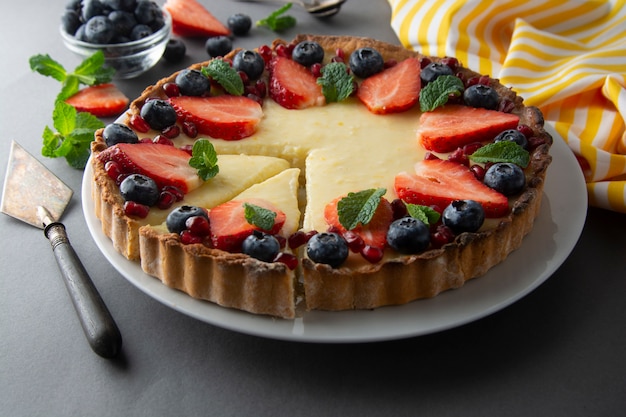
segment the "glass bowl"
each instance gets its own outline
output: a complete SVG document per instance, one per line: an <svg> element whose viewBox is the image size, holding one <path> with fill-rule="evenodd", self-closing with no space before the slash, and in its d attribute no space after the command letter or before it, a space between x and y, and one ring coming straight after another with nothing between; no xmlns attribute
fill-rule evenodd
<svg viewBox="0 0 626 417"><path fill-rule="evenodd" d="M170 38L172 22L171 17L167 11L163 10L164 21L164 25L156 32L147 37L138 40L123 43L107 44L94 44L78 40L73 36L69 34L61 27L60 32L66 47L71 51L84 58L90 56L98 50L102 50L105 57L105 65L116 69L115 79L127 79L136 77L150 69L159 61L163 54Z"/></svg>

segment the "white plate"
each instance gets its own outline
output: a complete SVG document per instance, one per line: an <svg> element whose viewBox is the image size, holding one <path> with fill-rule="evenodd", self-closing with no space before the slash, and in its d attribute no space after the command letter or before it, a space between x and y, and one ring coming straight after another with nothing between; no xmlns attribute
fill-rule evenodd
<svg viewBox="0 0 626 417"><path fill-rule="evenodd" d="M88 227L98 247L113 266L128 280L142 291L171 308L208 323L239 332L276 339L306 342L364 342L397 339L427 334L451 328L482 318L515 302L543 283L567 258L577 242L585 222L587 210L587 194L583 176L576 160L567 146L554 130L546 126L555 139L552 149L553 161L549 168L541 210L533 230L524 240L522 247L482 277L469 281L459 289L446 292L432 299L420 300L401 306L384 307L375 310L335 312L308 312L302 317L292 321L260 316L221 307L212 303L194 299L184 293L165 286L159 280L144 273L138 262L129 261L118 253L101 230L101 224L95 216L91 193L91 181L92 171L89 164L85 170L82 188L83 209Z"/></svg>

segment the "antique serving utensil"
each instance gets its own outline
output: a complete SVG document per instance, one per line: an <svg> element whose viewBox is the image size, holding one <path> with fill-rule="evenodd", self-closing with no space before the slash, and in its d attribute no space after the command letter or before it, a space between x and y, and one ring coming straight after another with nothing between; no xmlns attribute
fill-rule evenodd
<svg viewBox="0 0 626 417"><path fill-rule="evenodd" d="M347 0L238 0L241 1L275 3L289 3L289 2L297 4L304 8L310 14L317 17L329 17L336 14L340 11L341 5Z"/></svg>
<svg viewBox="0 0 626 417"><path fill-rule="evenodd" d="M81 325L91 347L99 355L106 358L115 358L121 349L122 340L118 327L69 241L64 225L59 220L72 197L73 191L42 164L13 140L2 195L1 212L44 230L44 235L49 239L68 292L80 320Z"/></svg>

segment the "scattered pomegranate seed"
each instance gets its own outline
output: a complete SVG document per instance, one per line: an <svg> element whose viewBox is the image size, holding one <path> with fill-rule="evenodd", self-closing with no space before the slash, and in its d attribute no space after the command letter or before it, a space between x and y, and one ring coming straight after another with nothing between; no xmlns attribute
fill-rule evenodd
<svg viewBox="0 0 626 417"><path fill-rule="evenodd" d="M375 247L369 245L365 245L361 252L364 259L371 263L376 263L383 259L384 253L383 249Z"/></svg>
<svg viewBox="0 0 626 417"><path fill-rule="evenodd" d="M284 264L291 270L293 270L297 268L298 264L298 260L296 256L295 255L282 252L279 252L275 258L274 257L274 262L279 262Z"/></svg>
<svg viewBox="0 0 626 417"><path fill-rule="evenodd" d="M190 232L195 236L202 237L208 236L210 233L210 225L208 220L203 216L193 216L186 219L185 225Z"/></svg>
<svg viewBox="0 0 626 417"><path fill-rule="evenodd" d="M191 231L187 229L188 230L183 230L180 234L181 242L184 244L196 244L201 243L203 242L203 238L204 237L193 234Z"/></svg>
<svg viewBox="0 0 626 417"><path fill-rule="evenodd" d="M335 226L329 226L327 230L328 233L334 233L341 234L340 230Z"/></svg>
<svg viewBox="0 0 626 417"><path fill-rule="evenodd" d="M471 155L483 146L482 143L478 142L472 142L474 143L470 143L463 146L463 153L466 155Z"/></svg>
<svg viewBox="0 0 626 417"><path fill-rule="evenodd" d="M161 134L159 134L151 141L154 143L164 145L173 146L174 144L172 140Z"/></svg>
<svg viewBox="0 0 626 417"><path fill-rule="evenodd" d="M510 113L515 107L515 103L510 100L506 99L502 99L499 103L498 106L498 110L505 113Z"/></svg>
<svg viewBox="0 0 626 417"><path fill-rule="evenodd" d="M480 76L478 80L478 83L484 85L490 85L490 81L491 82L489 77L485 75L481 76Z"/></svg>
<svg viewBox="0 0 626 417"><path fill-rule="evenodd" d="M249 83L249 78L247 74L243 71L238 71L238 74L242 81L244 85Z"/></svg>
<svg viewBox="0 0 626 417"><path fill-rule="evenodd" d="M484 168L482 166L474 164L474 165L471 166L470 169L476 178L480 181L482 181L484 178L485 172L486 172Z"/></svg>
<svg viewBox="0 0 626 417"><path fill-rule="evenodd" d="M448 159L449 161L458 163L464 165L469 166L469 160L468 156L464 153L462 148L458 148L448 155Z"/></svg>
<svg viewBox="0 0 626 417"><path fill-rule="evenodd" d="M528 140L528 145L530 149L534 149L541 145L545 144L546 142L545 138L535 136L531 136Z"/></svg>
<svg viewBox="0 0 626 417"><path fill-rule="evenodd" d="M291 54L288 47L287 46L283 44L279 44L276 48L276 54L279 56L289 58L291 57Z"/></svg>
<svg viewBox="0 0 626 417"><path fill-rule="evenodd" d="M533 136L534 133L532 129L527 125L523 124L519 124L516 129L525 135L527 139Z"/></svg>
<svg viewBox="0 0 626 417"><path fill-rule="evenodd" d="M431 243L434 248L439 248L453 241L455 237L454 234L450 228L442 224L438 226L435 232L431 236Z"/></svg>
<svg viewBox="0 0 626 417"><path fill-rule="evenodd" d="M390 59L386 61L384 61L384 68L387 69L395 66L396 64L397 66L397 61L394 59Z"/></svg>
<svg viewBox="0 0 626 417"><path fill-rule="evenodd" d="M192 155L193 145L189 144L188 144L180 147L180 149L186 152L190 155Z"/></svg>
<svg viewBox="0 0 626 417"><path fill-rule="evenodd" d="M196 138L198 134L198 130L196 125L192 122L186 120L182 122L182 129L184 134L191 138Z"/></svg>
<svg viewBox="0 0 626 417"><path fill-rule="evenodd" d="M443 210L440 206L433 204L428 207L440 214L444 213L443 212Z"/></svg>
<svg viewBox="0 0 626 417"><path fill-rule="evenodd" d="M262 106L263 104L263 100L262 98L255 94L247 94L247 96L246 97L256 102L260 105Z"/></svg>
<svg viewBox="0 0 626 417"><path fill-rule="evenodd" d="M407 209L406 205L401 199L397 198L396 197L391 203L394 221L395 220L405 217L407 214Z"/></svg>
<svg viewBox="0 0 626 417"><path fill-rule="evenodd" d="M341 48L337 48L335 51L335 56L343 60L345 59L345 53L343 49Z"/></svg>
<svg viewBox="0 0 626 417"><path fill-rule="evenodd" d="M266 63L267 64L271 61L273 53L272 54L272 49L267 45L263 45L258 48L258 52L262 57Z"/></svg>
<svg viewBox="0 0 626 417"><path fill-rule="evenodd" d="M137 131L141 133L145 133L149 131L150 127L148 123L138 114L133 114L130 118L129 122L132 128Z"/></svg>
<svg viewBox="0 0 626 417"><path fill-rule="evenodd" d="M121 168L117 162L113 161L107 161L105 164L105 170L107 174L111 179L116 180L117 180L122 173Z"/></svg>
<svg viewBox="0 0 626 417"><path fill-rule="evenodd" d="M306 236L304 232L299 230L289 236L287 240L287 243L290 249L294 249L299 247L305 244L306 242Z"/></svg>
<svg viewBox="0 0 626 417"><path fill-rule="evenodd" d="M322 64L318 63L314 63L316 64L311 65L310 70L314 77L315 76L317 78L321 77L321 74Z"/></svg>
<svg viewBox="0 0 626 417"><path fill-rule="evenodd" d="M184 197L184 194L178 187L170 185L165 185L167 186L164 186L162 191L166 191L172 194L176 199L176 201L182 201Z"/></svg>
<svg viewBox="0 0 626 417"><path fill-rule="evenodd" d="M359 253L363 250L365 246L365 242L363 240L359 235L352 231L346 231L343 236L347 243L350 250L355 253Z"/></svg>
<svg viewBox="0 0 626 417"><path fill-rule="evenodd" d="M164 210L170 208L176 200L176 199L175 195L168 191L162 191L160 194L159 199L157 203L157 207L160 209Z"/></svg>
<svg viewBox="0 0 626 417"><path fill-rule="evenodd" d="M453 57L444 57L440 62L446 65L454 72L456 72L458 68L459 64L458 59Z"/></svg>
<svg viewBox="0 0 626 417"><path fill-rule="evenodd" d="M148 206L131 201L126 201L124 204L124 211L127 216L142 218L146 218L149 213L150 208Z"/></svg>
<svg viewBox="0 0 626 417"><path fill-rule="evenodd" d="M139 143L151 143L153 142L153 138L141 138L140 140L139 138Z"/></svg>
<svg viewBox="0 0 626 417"><path fill-rule="evenodd" d="M180 95L180 90L178 85L174 83L165 83L163 86L163 90L165 94L169 97L176 97Z"/></svg>
<svg viewBox="0 0 626 417"><path fill-rule="evenodd" d="M335 56L331 58L331 62L338 63L344 63L344 58L337 56Z"/></svg>
<svg viewBox="0 0 626 417"><path fill-rule="evenodd" d="M264 98L267 96L267 84L262 80L260 79L256 81L255 86L257 93L256 93L259 97Z"/></svg>
<svg viewBox="0 0 626 417"><path fill-rule="evenodd" d="M465 88L467 88L471 86L479 83L479 77L470 77L469 79L465 80Z"/></svg>
<svg viewBox="0 0 626 417"><path fill-rule="evenodd" d="M166 128L161 132L161 136L162 135L169 139L173 139L179 136L180 134L180 128L176 125L172 125Z"/></svg>

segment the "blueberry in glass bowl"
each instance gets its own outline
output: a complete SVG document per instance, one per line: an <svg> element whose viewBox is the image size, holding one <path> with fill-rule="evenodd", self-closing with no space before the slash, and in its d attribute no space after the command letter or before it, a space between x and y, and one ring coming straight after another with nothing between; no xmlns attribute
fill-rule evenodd
<svg viewBox="0 0 626 417"><path fill-rule="evenodd" d="M95 0L103 6L102 12L90 10L87 6L95 1L84 0L76 3L76 9L66 9L61 20L60 32L65 46L74 53L85 58L100 50L104 53L106 66L115 68L115 79L126 79L136 77L153 67L162 57L171 35L171 16L152 1L143 0L122 2L101 0ZM111 9L110 4L121 3L132 4L132 9Z"/></svg>

